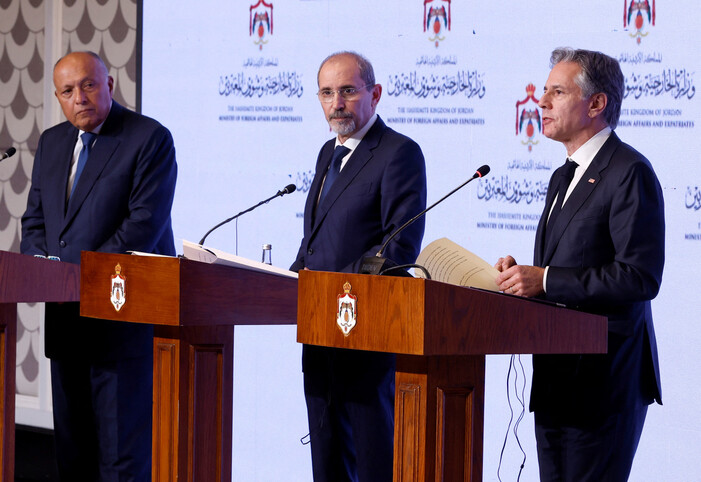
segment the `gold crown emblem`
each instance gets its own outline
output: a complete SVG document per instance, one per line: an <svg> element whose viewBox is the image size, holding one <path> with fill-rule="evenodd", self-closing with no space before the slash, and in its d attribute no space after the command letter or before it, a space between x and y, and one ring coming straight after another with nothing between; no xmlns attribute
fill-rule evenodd
<svg viewBox="0 0 701 482"><path fill-rule="evenodd" d="M351 289L351 284L349 282L345 282L343 286L344 292L346 293L350 293Z"/></svg>
<svg viewBox="0 0 701 482"><path fill-rule="evenodd" d="M529 96L530 96L534 95L536 88L532 83L529 83L526 87L526 91Z"/></svg>
<svg viewBox="0 0 701 482"><path fill-rule="evenodd" d="M115 272L117 275L121 274L121 265L118 263L115 267Z"/></svg>

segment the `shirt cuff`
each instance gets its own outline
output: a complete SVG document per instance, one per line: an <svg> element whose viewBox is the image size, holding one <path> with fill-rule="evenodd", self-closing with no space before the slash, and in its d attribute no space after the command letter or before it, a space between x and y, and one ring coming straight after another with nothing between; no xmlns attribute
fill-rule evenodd
<svg viewBox="0 0 701 482"><path fill-rule="evenodd" d="M547 282L547 278L549 267L550 266L546 266L545 269L543 277L543 290L546 294L547 292L546 288Z"/></svg>

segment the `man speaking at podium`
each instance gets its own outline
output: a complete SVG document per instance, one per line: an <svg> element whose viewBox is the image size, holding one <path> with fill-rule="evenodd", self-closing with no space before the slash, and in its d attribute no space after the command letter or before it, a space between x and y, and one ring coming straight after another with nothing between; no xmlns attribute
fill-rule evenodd
<svg viewBox="0 0 701 482"><path fill-rule="evenodd" d="M54 67L53 79L57 97L67 121L45 131L39 139L26 211L22 219L21 251L25 254L58 257L61 261L80 263L81 250L121 253L132 250L171 255L175 253L170 214L176 179L176 165L173 141L170 132L158 122L126 109L112 99L114 82L102 60L93 52L75 52L64 56ZM152 326L79 317L79 303L46 303L45 350L51 362L54 425L59 473L62 481L151 481Z"/></svg>
<svg viewBox="0 0 701 482"><path fill-rule="evenodd" d="M604 355L534 355L530 408L534 413L540 475L542 481L619 482L627 480L642 431L648 407L653 401L661 402L658 360L650 302L659 292L664 262L664 214L662 190L649 161L615 135L624 91L624 78L617 60L601 53L583 50L557 49L551 54L551 71L539 102L542 113L544 135L565 145L569 160L552 174L544 208L535 237L534 266L517 265L511 256L499 259L496 266L501 272L496 281L503 292L530 297L536 296L608 317L608 352Z"/></svg>
<svg viewBox="0 0 701 482"><path fill-rule="evenodd" d="M296 259L290 269L296 271L303 269L358 273L363 257L374 256L391 233L425 208L426 200L425 162L421 150L415 142L387 127L375 112L383 90L375 81L373 69L369 61L356 53L342 52L330 56L322 62L318 74L319 100L330 127L338 135L323 146L318 156L315 175L306 202L304 216L304 236ZM393 460L394 393L395 357L391 354L336 349L305 345L303 351L304 387L308 413L314 481L319 482L392 482ZM390 242L385 252L386 257L400 264L413 263L418 255L424 230L424 222L421 218Z"/></svg>

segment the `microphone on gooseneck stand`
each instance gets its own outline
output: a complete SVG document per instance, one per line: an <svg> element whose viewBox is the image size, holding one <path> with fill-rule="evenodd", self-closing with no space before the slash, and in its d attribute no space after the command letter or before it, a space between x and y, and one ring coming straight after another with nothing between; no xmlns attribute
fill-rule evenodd
<svg viewBox="0 0 701 482"><path fill-rule="evenodd" d="M373 256L363 258L360 270L360 274L384 274L390 271L396 271L398 276L411 276L404 268L413 267L417 267L423 270L423 268L413 265L398 265L391 260L383 257L384 251L389 243L400 233L406 228L420 218L437 205L475 179L483 177L491 171L489 165L482 165L475 173L472 177L433 204L422 211L412 218L399 228L392 233L383 244L377 254Z"/></svg>
<svg viewBox="0 0 701 482"><path fill-rule="evenodd" d="M16 150L14 147L10 147L0 158L0 162L1 161L8 158L13 156L16 152Z"/></svg>
<svg viewBox="0 0 701 482"><path fill-rule="evenodd" d="M277 197L292 193L296 190L296 184L289 184L274 195L243 211L221 222L210 229L201 239L198 244L201 246L204 244L205 240L214 230L246 213L251 211L263 204L267 203L271 200Z"/></svg>

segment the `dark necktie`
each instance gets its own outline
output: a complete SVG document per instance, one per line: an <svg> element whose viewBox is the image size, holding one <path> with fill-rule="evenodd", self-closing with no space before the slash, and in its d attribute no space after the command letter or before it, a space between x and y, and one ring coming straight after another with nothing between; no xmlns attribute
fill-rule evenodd
<svg viewBox="0 0 701 482"><path fill-rule="evenodd" d="M96 134L90 132L86 132L81 135L83 146L79 154L78 161L73 183L71 190L70 196L72 196L78 183L78 181L82 173L88 158L94 140L96 136Z"/></svg>
<svg viewBox="0 0 701 482"><path fill-rule="evenodd" d="M547 227L554 226L555 220L560 214L567 190L571 182L578 164L568 158L561 172L559 181L557 185L557 198L554 206L551 212L547 223Z"/></svg>
<svg viewBox="0 0 701 482"><path fill-rule="evenodd" d="M342 160L350 151L350 149L339 144L334 150L332 158L324 183L318 204L320 205L326 195L330 190L332 186L339 174Z"/></svg>

